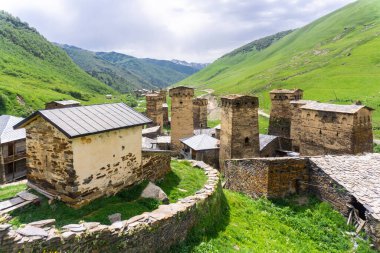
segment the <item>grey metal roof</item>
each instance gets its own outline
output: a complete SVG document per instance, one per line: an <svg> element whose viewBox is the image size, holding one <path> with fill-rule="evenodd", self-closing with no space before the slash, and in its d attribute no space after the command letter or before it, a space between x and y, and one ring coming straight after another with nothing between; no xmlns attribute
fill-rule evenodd
<svg viewBox="0 0 380 253"><path fill-rule="evenodd" d="M142 133L143 135L146 134L159 132L160 128L160 126L155 126L153 127L142 129Z"/></svg>
<svg viewBox="0 0 380 253"><path fill-rule="evenodd" d="M0 118L0 144L1 144L13 141L24 139L26 138L26 134L25 129L20 129L14 130L13 128L15 125L23 120L23 118L11 116L9 115L1 115Z"/></svg>
<svg viewBox="0 0 380 253"><path fill-rule="evenodd" d="M194 135L197 135L206 134L210 136L215 135L216 133L216 129L214 128L208 128L206 129L196 129L193 131Z"/></svg>
<svg viewBox="0 0 380 253"><path fill-rule="evenodd" d="M269 92L272 93L279 93L290 94L300 91L304 91L300 89L275 89Z"/></svg>
<svg viewBox="0 0 380 253"><path fill-rule="evenodd" d="M146 137L142 137L142 148L145 149L153 149L155 145L153 144L155 144L153 139Z"/></svg>
<svg viewBox="0 0 380 253"><path fill-rule="evenodd" d="M363 105L342 105L323 103L309 103L301 107L301 109L313 110L320 111L336 112L343 113L353 114L363 108L368 108L366 109L372 110L372 109Z"/></svg>
<svg viewBox="0 0 380 253"><path fill-rule="evenodd" d="M171 136L159 136L155 139L154 143L159 144L170 144L171 142Z"/></svg>
<svg viewBox="0 0 380 253"><path fill-rule="evenodd" d="M318 101L308 100L293 100L289 102L292 104L303 104L314 103L318 103Z"/></svg>
<svg viewBox="0 0 380 253"><path fill-rule="evenodd" d="M271 135L260 134L259 137L260 147L260 151L261 151L268 145L273 141L277 139L279 137Z"/></svg>
<svg viewBox="0 0 380 253"><path fill-rule="evenodd" d="M60 101L54 101L55 103L63 105L71 105L80 104L80 102L73 100L64 100Z"/></svg>
<svg viewBox="0 0 380 253"><path fill-rule="evenodd" d="M134 110L123 103L114 103L110 104L105 104L75 107L50 110L40 110L30 116L15 126L16 128L27 124L29 120L39 115L59 129L63 133L70 138L78 137L92 134L120 129L147 124L152 122L149 118Z"/></svg>
<svg viewBox="0 0 380 253"><path fill-rule="evenodd" d="M182 143L197 151L206 150L219 149L219 140L210 136L206 134L200 134L202 135L197 135L192 137L180 140Z"/></svg>

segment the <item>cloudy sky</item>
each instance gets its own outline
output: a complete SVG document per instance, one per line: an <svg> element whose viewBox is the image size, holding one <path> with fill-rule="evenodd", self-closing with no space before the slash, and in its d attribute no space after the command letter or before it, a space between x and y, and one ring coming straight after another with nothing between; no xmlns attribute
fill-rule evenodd
<svg viewBox="0 0 380 253"><path fill-rule="evenodd" d="M116 51L139 57L147 57L161 59L178 59L197 62L210 62L224 54L255 39L281 31L302 26L324 15L353 1L354 0L0 0L0 8L7 11L25 21L35 28L50 41L68 44L95 51Z"/></svg>

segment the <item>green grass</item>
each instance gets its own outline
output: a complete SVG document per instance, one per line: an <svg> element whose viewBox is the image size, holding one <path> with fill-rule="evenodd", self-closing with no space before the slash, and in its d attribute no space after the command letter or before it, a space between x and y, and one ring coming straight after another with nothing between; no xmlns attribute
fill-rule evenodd
<svg viewBox="0 0 380 253"><path fill-rule="evenodd" d="M169 197L170 203L175 203L181 198L192 195L204 186L207 180L203 170L199 169L194 169L188 161L181 161L173 160L171 164L172 172L168 173L166 177L161 181L158 184Z"/></svg>
<svg viewBox="0 0 380 253"><path fill-rule="evenodd" d="M2 201L10 198L14 196L18 193L26 189L26 184L18 184L16 185L7 186L3 187L0 187L0 201Z"/></svg>
<svg viewBox="0 0 380 253"><path fill-rule="evenodd" d="M262 134L268 134L269 122L269 118L259 115L259 133Z"/></svg>
<svg viewBox="0 0 380 253"><path fill-rule="evenodd" d="M49 206L47 199L43 197L40 206L35 206L31 205L13 212L10 214L14 217L10 223L17 226L39 220L52 218L56 219L56 226L61 227L66 224L75 223L82 221L96 221L105 224L109 224L108 215L115 213L121 213L122 219L127 219L144 212L151 211L155 209L159 206L160 202L156 200L140 198L141 193L147 184L147 181L131 188L120 192L114 196L100 198L79 209L74 209L69 207L62 202L56 202ZM206 181L206 176L202 170L194 168L187 162L173 160L171 164L172 168L172 172L168 173L162 181L158 183L167 194L170 202L175 202L179 199L194 194L197 190L201 189Z"/></svg>
<svg viewBox="0 0 380 253"><path fill-rule="evenodd" d="M207 123L207 127L212 128L216 127L217 125L221 124L221 120L208 120Z"/></svg>
<svg viewBox="0 0 380 253"><path fill-rule="evenodd" d="M380 153L380 145L374 144L374 152L376 153Z"/></svg>
<svg viewBox="0 0 380 253"><path fill-rule="evenodd" d="M249 51L240 52L219 59L201 71L178 83L178 85L188 85L201 89L213 89L218 96L229 93L256 94L260 100L260 107L267 110L270 108L269 91L275 88L291 88L298 87L305 91L304 98L326 102L345 104L350 104L357 100L361 100L363 104L374 108L373 121L375 136L380 137L380 66L380 39L378 35L380 31L380 0L360 0L319 19L312 23L291 33L265 49L260 51L253 48Z"/></svg>
<svg viewBox="0 0 380 253"><path fill-rule="evenodd" d="M241 194L224 190L226 201L222 214L214 214L201 221L200 226L193 230L187 241L172 251L175 252L297 252L375 252L370 249L369 242L358 239L359 248L355 251L351 239L345 232L354 230L346 225L346 220L328 204L311 197L307 203L300 206L295 198L276 202L264 199L254 200ZM206 228L201 224L212 224L213 228ZM208 219L218 219L215 223Z"/></svg>

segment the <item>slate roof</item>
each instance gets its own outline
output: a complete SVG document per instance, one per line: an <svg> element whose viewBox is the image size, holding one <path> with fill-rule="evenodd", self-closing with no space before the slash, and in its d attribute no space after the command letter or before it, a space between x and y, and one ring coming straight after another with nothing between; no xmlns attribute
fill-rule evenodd
<svg viewBox="0 0 380 253"><path fill-rule="evenodd" d="M363 204L368 211L373 214L374 218L380 220L380 184L379 180L380 176L380 154L365 154L367 155L355 156L335 156L315 157L311 157L310 161L314 163L328 175L340 184L362 204Z"/></svg>
<svg viewBox="0 0 380 253"><path fill-rule="evenodd" d="M206 129L196 129L193 131L194 135L197 135L206 134L210 136L214 135L213 134L215 135L216 133L216 129L214 128L208 128Z"/></svg>
<svg viewBox="0 0 380 253"><path fill-rule="evenodd" d="M142 133L143 135L153 133L159 132L160 128L160 126L155 126L153 127L142 129Z"/></svg>
<svg viewBox="0 0 380 253"><path fill-rule="evenodd" d="M202 134L200 135L196 135L192 137L180 140L182 143L197 151L206 150L219 149L219 140L210 136L206 134Z"/></svg>
<svg viewBox="0 0 380 253"><path fill-rule="evenodd" d="M261 134L259 136L260 147L260 151L261 151L268 145L273 141L279 138L277 136Z"/></svg>
<svg viewBox="0 0 380 253"><path fill-rule="evenodd" d="M374 110L371 108L367 107L363 105L342 105L323 103L309 103L301 107L301 109L313 110L320 111L335 112L342 113L353 114L359 111L360 109L365 108L369 109L370 110Z"/></svg>
<svg viewBox="0 0 380 253"><path fill-rule="evenodd" d="M294 93L298 91L304 91L300 89L275 89L270 92L271 93L281 93L285 94Z"/></svg>
<svg viewBox="0 0 380 253"><path fill-rule="evenodd" d="M153 139L146 137L142 137L142 148L145 149L153 149L153 147L154 145L152 144L155 144Z"/></svg>
<svg viewBox="0 0 380 253"><path fill-rule="evenodd" d="M171 142L171 136L158 136L153 143L158 144L170 144Z"/></svg>
<svg viewBox="0 0 380 253"><path fill-rule="evenodd" d="M14 130L13 127L15 125L23 120L23 118L11 116L9 115L3 115L1 116L0 117L0 144L8 143L9 142L24 139L26 138L26 133L25 129L20 129Z"/></svg>
<svg viewBox="0 0 380 253"><path fill-rule="evenodd" d="M147 124L153 122L148 118L123 103L113 103L111 104L105 104L75 107L50 110L41 110L36 112L16 125L15 128L24 127L33 118L39 115L53 125L69 138L73 138L104 132L120 129Z"/></svg>

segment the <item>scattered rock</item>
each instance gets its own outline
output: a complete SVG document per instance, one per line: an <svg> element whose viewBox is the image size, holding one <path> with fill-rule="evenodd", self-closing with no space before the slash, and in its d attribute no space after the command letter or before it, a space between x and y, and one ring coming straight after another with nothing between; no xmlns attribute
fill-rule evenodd
<svg viewBox="0 0 380 253"><path fill-rule="evenodd" d="M116 214L109 215L108 218L110 220L111 224L115 223L116 222L121 221L121 214L119 213L114 213Z"/></svg>
<svg viewBox="0 0 380 253"><path fill-rule="evenodd" d="M13 225L9 224L0 224L0 231L4 231L11 227Z"/></svg>
<svg viewBox="0 0 380 253"><path fill-rule="evenodd" d="M61 228L67 230L68 230L72 232L81 232L86 230L86 229L83 224L68 224L70 225L66 225Z"/></svg>
<svg viewBox="0 0 380 253"><path fill-rule="evenodd" d="M145 189L143 191L141 195L142 198L150 198L159 200L166 204L170 203L169 202L168 196L166 194L161 188L154 184L150 182L149 183Z"/></svg>
<svg viewBox="0 0 380 253"><path fill-rule="evenodd" d="M51 226L55 224L56 220L54 219L45 219L47 220L42 220L30 223L28 225L40 228Z"/></svg>
<svg viewBox="0 0 380 253"><path fill-rule="evenodd" d="M24 236L36 236L47 237L48 235L48 234L44 229L28 225L25 227L17 230L17 234L18 233Z"/></svg>

